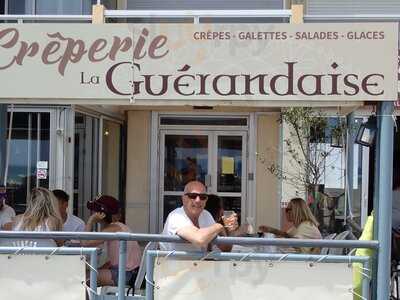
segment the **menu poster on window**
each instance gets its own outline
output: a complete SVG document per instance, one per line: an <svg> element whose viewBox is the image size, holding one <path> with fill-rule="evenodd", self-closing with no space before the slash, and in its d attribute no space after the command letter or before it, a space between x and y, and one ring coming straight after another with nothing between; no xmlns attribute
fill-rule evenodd
<svg viewBox="0 0 400 300"><path fill-rule="evenodd" d="M225 175L234 174L234 157L230 157L224 156L222 158L222 174Z"/></svg>

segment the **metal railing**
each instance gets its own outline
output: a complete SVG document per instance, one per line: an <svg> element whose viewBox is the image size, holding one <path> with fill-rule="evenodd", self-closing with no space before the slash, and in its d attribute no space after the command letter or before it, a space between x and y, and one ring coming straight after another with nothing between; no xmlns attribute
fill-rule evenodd
<svg viewBox="0 0 400 300"><path fill-rule="evenodd" d="M104 14L106 18L158 18L206 18L246 18L250 17L267 18L289 18L293 15L291 10L258 10L215 10L209 9L211 10L105 10Z"/></svg>
<svg viewBox="0 0 400 300"><path fill-rule="evenodd" d="M107 19L118 19L137 18L141 19L154 18L170 19L183 18L193 18L193 23L198 23L200 18L270 18L274 19L279 18L289 18L293 15L291 10L104 10L104 17ZM19 15L11 14L7 14L3 15L0 15L0 20L7 21L15 21L19 22L30 21L91 21L93 17L92 15L41 15L23 14Z"/></svg>
<svg viewBox="0 0 400 300"><path fill-rule="evenodd" d="M82 240L103 240L146 241L177 243L188 243L178 236L174 236L157 234L127 233L123 232L111 233L83 232L45 232L23 231L0 231L0 238L12 238L17 239L21 238L42 239L50 239L63 240L67 239ZM370 240L372 241L338 240L326 240L294 239L276 238L272 239L253 237L218 237L213 240L213 244L222 244L231 245L235 244L246 245L276 246L309 247L351 248L361 248L378 249L379 245L378 241Z"/></svg>
<svg viewBox="0 0 400 300"><path fill-rule="evenodd" d="M28 14L20 15L9 14L1 15L0 13L0 20L9 21L91 21L92 19L92 15L32 15Z"/></svg>
<svg viewBox="0 0 400 300"><path fill-rule="evenodd" d="M373 22L384 21L389 22L393 21L397 22L400 21L400 14L335 14L329 14L325 15L322 14L318 15L304 15L304 21L320 21L324 22L331 21L375 21Z"/></svg>
<svg viewBox="0 0 400 300"><path fill-rule="evenodd" d="M136 241L180 243L187 243L186 241L177 236L171 236L156 234L124 233L120 232L116 233L74 232L36 232L0 231L0 239L48 239L63 240L67 239L80 240L119 240L118 293L118 300L129 299L153 299L153 287L151 283L153 279L153 274L154 260L157 255L161 257L167 255L171 257L191 259L200 259L205 256L219 260L239 259L242 260L273 260L304 261L345 262L351 263L356 262L362 263L364 268L368 270L369 262L369 257L365 257L344 255L339 256L329 255L285 254L257 253L215 253L168 251L148 250L146 254L146 293L145 298L140 296L135 297L129 296L125 296L125 266L127 251L127 241ZM213 244L220 244L262 246L303 247L355 248L367 248L376 250L380 249L378 241L330 240L281 239L256 238L246 237L218 237L213 240ZM97 270L97 261L96 248L69 247L49 248L30 248L0 247L0 253L13 253L18 250L21 253L47 253L52 252L56 254L90 254L90 265ZM97 287L96 280L97 280L96 273L91 269L90 276L90 288L96 292ZM363 295L369 295L369 284L367 278L363 279ZM114 299L115 296L96 295L95 294L93 299Z"/></svg>

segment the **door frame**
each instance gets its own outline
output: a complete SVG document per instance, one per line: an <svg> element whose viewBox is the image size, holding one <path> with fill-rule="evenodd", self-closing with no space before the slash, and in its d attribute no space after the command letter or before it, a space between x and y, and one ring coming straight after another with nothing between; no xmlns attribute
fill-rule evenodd
<svg viewBox="0 0 400 300"><path fill-rule="evenodd" d="M160 198L162 185L161 178L161 165L160 161L161 157L161 145L163 145L161 139L161 131L166 129L180 131L184 129L190 134L192 132L204 132L209 130L232 134L235 132L241 134L246 131L246 140L244 140L244 158L242 164L242 179L243 193L241 207L243 213L242 217L256 217L256 210L255 197L256 193L255 176L255 162L256 158L255 143L256 137L255 133L256 125L255 113L241 113L227 112L209 113L190 111L192 112L159 112L153 111L151 119L150 167L150 182L152 182L150 190L149 229L150 233L159 233L162 228L162 224L160 204L162 202ZM185 126L185 127L160 125L160 119L164 116L172 117L173 116L179 117L191 115L198 117L239 118L247 118L247 126ZM251 179L249 178L251 173Z"/></svg>
<svg viewBox="0 0 400 300"><path fill-rule="evenodd" d="M222 197L236 197L240 194L241 200L241 214L245 216L247 209L247 204L245 200L248 197L246 193L247 189L246 182L247 184L247 145L248 137L247 139L248 132L245 130L232 130L228 131L215 129L209 129L201 131L197 130L190 130L160 129L160 155L159 182L160 180L159 189L159 196L158 207L160 219L158 221L160 225L159 230L161 231L162 220L161 218L164 214L164 206L163 195L173 195L175 196L183 194L183 192L166 192L163 190L165 165L162 161L165 157L165 146L165 136L168 135L193 136L207 136L208 138L207 152L208 156L207 165L207 175L211 175L211 185L206 187L208 193L217 194ZM218 155L218 136L240 136L242 139L242 156L241 179L241 193L217 192Z"/></svg>

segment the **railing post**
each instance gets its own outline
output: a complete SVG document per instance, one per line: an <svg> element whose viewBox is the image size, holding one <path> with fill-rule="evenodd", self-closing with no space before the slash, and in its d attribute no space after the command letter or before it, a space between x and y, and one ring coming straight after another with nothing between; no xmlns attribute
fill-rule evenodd
<svg viewBox="0 0 400 300"><path fill-rule="evenodd" d="M370 289L370 279L366 276L362 274L363 277L362 282L362 296L366 299L371 299L368 297L370 297L369 293ZM367 274L368 274L368 270L370 269L370 265L368 261L363 263L364 272ZM372 274L372 272L369 273Z"/></svg>
<svg viewBox="0 0 400 300"><path fill-rule="evenodd" d="M120 240L119 243L119 249L118 280L118 300L124 300L125 298L125 291L126 283L125 285L126 279L126 263L127 245L127 241L125 240Z"/></svg>
<svg viewBox="0 0 400 300"><path fill-rule="evenodd" d="M379 224L378 222L379 200L379 174L378 170L380 169L380 159L379 161L380 154L380 150L378 146L380 142L380 137L378 133L376 135L375 142L374 165L374 171L373 194L373 208L374 212L373 233L373 240L379 240L378 233ZM372 280L372 286L371 284L372 291L371 300L377 300L377 265L379 248L373 254L371 269L372 268L371 276ZM377 117L376 123L377 121L377 128L381 127L380 123L381 119ZM370 151L370 155L373 153Z"/></svg>
<svg viewBox="0 0 400 300"><path fill-rule="evenodd" d="M7 153L6 149L7 149L6 145L7 137L7 104L0 104L0 185L4 185L2 184L5 183L5 171L7 167L6 164L7 160L6 157Z"/></svg>
<svg viewBox="0 0 400 300"><path fill-rule="evenodd" d="M91 290L95 291L97 295L97 251L93 251L90 255L90 264L93 269L90 270L90 286Z"/></svg>
<svg viewBox="0 0 400 300"><path fill-rule="evenodd" d="M154 256L148 251L146 254L146 273L145 277L146 283L146 300L153 300L154 298L154 286L153 281L154 283L153 276L154 266L155 260Z"/></svg>
<svg viewBox="0 0 400 300"><path fill-rule="evenodd" d="M346 161L345 180L345 202L344 219L343 221L345 226L347 223L347 218L348 216L352 217L353 192L353 187L354 165L354 112L351 112L346 116L347 130L346 154L347 158Z"/></svg>
<svg viewBox="0 0 400 300"><path fill-rule="evenodd" d="M385 101L378 105L378 133L379 138L377 143L379 168L374 171L377 172L379 180L378 193L378 199L379 203L378 210L375 214L375 221L379 222L378 231L379 248L377 266L377 300L389 299L390 289L391 238L392 214L392 188L393 166L393 130L394 128L392 116L394 107L393 102Z"/></svg>

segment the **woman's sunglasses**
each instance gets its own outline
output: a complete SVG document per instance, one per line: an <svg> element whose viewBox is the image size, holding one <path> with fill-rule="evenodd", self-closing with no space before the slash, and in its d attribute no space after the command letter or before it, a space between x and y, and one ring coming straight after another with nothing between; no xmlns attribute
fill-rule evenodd
<svg viewBox="0 0 400 300"><path fill-rule="evenodd" d="M292 211L292 208L286 207L288 208L285 208L286 213L290 213L288 212Z"/></svg>
<svg viewBox="0 0 400 300"><path fill-rule="evenodd" d="M199 200L206 201L208 199L208 195L203 193L187 193L184 195L188 197L193 200L194 200L198 197L201 199Z"/></svg>

